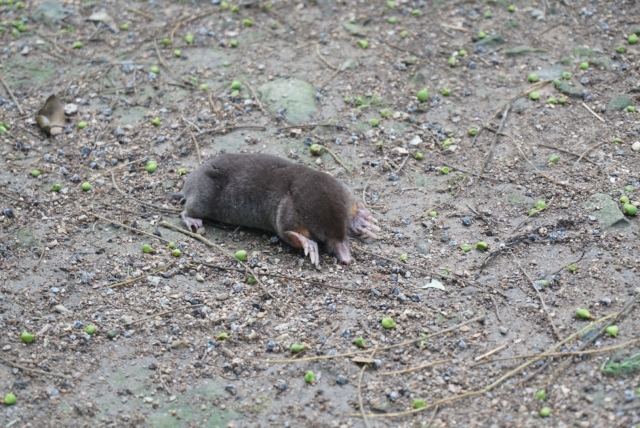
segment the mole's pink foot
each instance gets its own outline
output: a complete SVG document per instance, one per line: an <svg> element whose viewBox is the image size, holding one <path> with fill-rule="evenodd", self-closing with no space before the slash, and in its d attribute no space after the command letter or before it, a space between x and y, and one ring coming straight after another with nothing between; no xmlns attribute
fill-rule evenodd
<svg viewBox="0 0 640 428"><path fill-rule="evenodd" d="M195 227L195 231L203 227L202 219L199 219L188 217L184 211L181 215L184 222L190 231L192 231Z"/></svg>
<svg viewBox="0 0 640 428"><path fill-rule="evenodd" d="M303 249L305 256L309 255L311 263L319 267L319 253L318 246L316 242L296 232L289 231L284 233L286 236L286 241L291 245L296 248Z"/></svg>
<svg viewBox="0 0 640 428"><path fill-rule="evenodd" d="M377 221L372 215L368 209L360 202L358 202L358 209L355 215L351 220L350 225L350 230L354 233L358 235L362 235L373 238L378 238L374 232L374 231L378 231L381 229L375 224Z"/></svg>

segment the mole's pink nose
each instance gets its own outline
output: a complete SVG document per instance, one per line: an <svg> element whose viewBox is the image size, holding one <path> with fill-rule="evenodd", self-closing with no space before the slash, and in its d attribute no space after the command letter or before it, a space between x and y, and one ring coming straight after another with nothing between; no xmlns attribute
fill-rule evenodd
<svg viewBox="0 0 640 428"><path fill-rule="evenodd" d="M348 241L343 241L332 244L332 246L341 263L347 265L351 263L351 258L349 249L348 245Z"/></svg>

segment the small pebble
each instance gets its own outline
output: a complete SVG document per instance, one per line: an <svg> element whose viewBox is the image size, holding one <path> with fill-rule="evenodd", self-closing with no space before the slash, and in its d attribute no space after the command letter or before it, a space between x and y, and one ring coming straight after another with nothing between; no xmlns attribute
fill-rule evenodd
<svg viewBox="0 0 640 428"><path fill-rule="evenodd" d="M342 375L338 375L336 379L336 382L341 385L344 385L348 383L348 380L346 376Z"/></svg>

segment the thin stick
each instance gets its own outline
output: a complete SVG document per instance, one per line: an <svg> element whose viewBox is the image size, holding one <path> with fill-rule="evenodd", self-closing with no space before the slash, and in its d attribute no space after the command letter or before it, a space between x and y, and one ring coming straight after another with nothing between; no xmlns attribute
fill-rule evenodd
<svg viewBox="0 0 640 428"><path fill-rule="evenodd" d="M182 233L198 240L209 246L217 249L221 252L226 256L231 259L235 262L240 263L244 268L246 272L251 274L256 280L265 293L269 295L274 301L276 300L275 296L270 292L260 279L258 274L257 274L245 263L237 259L235 256L219 245L212 242L208 240L200 235L186 230L171 224L166 221L161 221L160 226L166 227Z"/></svg>
<svg viewBox="0 0 640 428"><path fill-rule="evenodd" d="M480 321L485 319L485 315L482 315L469 320L446 329L427 335L423 337L402 342L377 349L377 352L410 345L422 341L450 332L454 331L465 325ZM261 360L265 363L282 364L297 362L304 362L338 358L347 357L370 352L369 350L364 350L360 351L354 351L346 353L333 355L326 355L313 357L309 357L301 359L271 360Z"/></svg>
<svg viewBox="0 0 640 428"><path fill-rule="evenodd" d="M362 417L366 428L372 428L367 417L366 413L364 409L362 397L361 392L361 386L363 375L368 365L364 364L359 374L357 392L359 405ZM370 358L373 358L376 352L377 348L375 348L371 354Z"/></svg>
<svg viewBox="0 0 640 428"><path fill-rule="evenodd" d="M466 32L468 32L468 28L467 30L466 28L452 25L446 24L442 23L444 24L441 24L442 27L450 29L455 30Z"/></svg>
<svg viewBox="0 0 640 428"><path fill-rule="evenodd" d="M167 62L161 54L159 47L157 43L157 40L154 39L155 48L158 60L170 73L173 77L178 76L178 75ZM186 85L189 87L193 88L195 85L191 82L187 80L181 78L177 78L177 80L181 80Z"/></svg>
<svg viewBox="0 0 640 428"><path fill-rule="evenodd" d="M204 306L204 304L196 304L198 305L193 305L185 306L177 308L156 314L151 315L123 324L122 327L130 326L146 320L160 316L163 316L172 313L180 311L185 309L189 309L196 308Z"/></svg>
<svg viewBox="0 0 640 428"><path fill-rule="evenodd" d="M243 125L245 126L232 126L220 128L205 130L196 134L196 137L207 134L212 133L225 133L225 130L229 132L240 129L249 129L265 131L267 127L261 126Z"/></svg>
<svg viewBox="0 0 640 428"><path fill-rule="evenodd" d="M607 143L607 141L603 141L591 147L586 150L579 156L577 160L574 164L574 166L578 164L581 159L590 152L596 148L601 146Z"/></svg>
<svg viewBox="0 0 640 428"><path fill-rule="evenodd" d="M581 102L582 106L585 108L593 115L602 122L605 123L606 123L606 121L583 102Z"/></svg>
<svg viewBox="0 0 640 428"><path fill-rule="evenodd" d="M410 156L408 153L407 155L401 164L395 172L395 174L398 174L402 169Z"/></svg>
<svg viewBox="0 0 640 428"><path fill-rule="evenodd" d="M0 356L0 360L13 367L22 370L26 372L31 372L39 374L52 376L64 379L71 379L71 376L55 374L56 373L47 372L42 370L26 367L13 362Z"/></svg>
<svg viewBox="0 0 640 428"><path fill-rule="evenodd" d="M532 218L538 215L543 211L547 209L552 204L555 197L555 195L544 208L538 209L532 214L527 214L527 217L520 222L512 231L516 231Z"/></svg>
<svg viewBox="0 0 640 428"><path fill-rule="evenodd" d="M191 129L189 122L188 122L183 118L186 124L186 127L195 145L198 159L198 164L201 165L202 163L202 159L199 144Z"/></svg>
<svg viewBox="0 0 640 428"><path fill-rule="evenodd" d="M504 324L504 322L501 317L499 311L496 300L495 299L491 293L489 293L489 296L492 302L496 315L497 319L499 320L501 324Z"/></svg>
<svg viewBox="0 0 640 428"><path fill-rule="evenodd" d="M511 103L508 103L497 131L494 136L494 137L484 161L482 167L479 171L480 175L484 174L484 172L492 154L496 144L497 144L498 138L500 136L505 123L509 112L511 107Z"/></svg>
<svg viewBox="0 0 640 428"><path fill-rule="evenodd" d="M42 251L40 256L36 264L33 266L32 271L36 271L38 266L43 258L45 253L45 247L44 247L40 249Z"/></svg>
<svg viewBox="0 0 640 428"><path fill-rule="evenodd" d="M419 370L443 363L445 363L451 361L451 359L446 359L444 360L440 360L419 366L408 368L403 370L387 372L380 373L377 375L381 376L385 376L390 375L407 373Z"/></svg>
<svg viewBox="0 0 640 428"><path fill-rule="evenodd" d="M542 143L535 143L538 145L562 152L577 157L581 156L577 154L568 150L563 149L555 146L549 145ZM582 159L594 165L599 166L597 163L587 158Z"/></svg>
<svg viewBox="0 0 640 428"><path fill-rule="evenodd" d="M128 226L113 219L109 219L101 216L97 214L86 211L80 207L80 211L81 211L88 215L97 217L98 218L109 223L115 224L126 229L128 229L134 232L148 236L157 239L166 243L170 243L171 241L156 235Z"/></svg>
<svg viewBox="0 0 640 428"><path fill-rule="evenodd" d="M249 83L243 80L242 79L242 83L246 85L249 89L253 97L256 101L261 111L266 114L266 113L260 100L253 88Z"/></svg>
<svg viewBox="0 0 640 428"><path fill-rule="evenodd" d="M156 270L140 276L114 284L110 285L105 285L104 288L110 288L112 289L131 284L147 277L158 273L164 271L166 271L175 265L175 262L173 262Z"/></svg>
<svg viewBox="0 0 640 428"><path fill-rule="evenodd" d="M439 409L439 407L440 406L436 405L432 414L432 415L427 424L426 427L429 428L431 427L437 413Z"/></svg>
<svg viewBox="0 0 640 428"><path fill-rule="evenodd" d="M550 353L543 355L546 357L559 357L577 355L587 355L601 353L622 348L640 342L640 339L634 339L623 343L609 347L608 347L584 351L578 351L562 352ZM470 365L469 367L473 367L490 363L509 360L531 358L537 357L541 354L526 354L522 355L518 355L507 357L501 357L485 361L481 361Z"/></svg>
<svg viewBox="0 0 640 428"><path fill-rule="evenodd" d="M352 172L340 159L334 152L325 146L325 150L332 156L337 163L341 166L350 174L352 174Z"/></svg>
<svg viewBox="0 0 640 428"><path fill-rule="evenodd" d="M561 337L554 323L547 307L541 294L536 286L534 282L525 270L520 263L518 259L512 251L511 253L512 257L515 262L518 266L521 271L530 282L537 295L540 301L554 333L556 337L559 341Z"/></svg>
<svg viewBox="0 0 640 428"><path fill-rule="evenodd" d="M320 60L324 63L330 68L334 70L334 71L339 69L338 68L329 62L321 53L319 47L319 43L316 43L316 48L317 54Z"/></svg>
<svg viewBox="0 0 640 428"><path fill-rule="evenodd" d="M494 354L499 352L504 349L508 346L508 344L504 344L504 345L498 347L482 355L475 358L475 361L478 361L488 357Z"/></svg>
<svg viewBox="0 0 640 428"><path fill-rule="evenodd" d="M164 388L168 395L172 395L171 392L167 386L164 381L163 375L160 372L159 378Z"/></svg>
<svg viewBox="0 0 640 428"><path fill-rule="evenodd" d="M142 201L126 193L119 188L116 183L113 171L111 173L112 181L114 188L120 193L126 197L146 206L151 207L158 210L173 213L179 213L182 211L169 208L165 208L157 206L153 204Z"/></svg>
<svg viewBox="0 0 640 428"><path fill-rule="evenodd" d="M452 202L458 195L462 190L462 186L459 186L458 189L454 195L453 195L448 199L436 205L429 209L424 211L419 217L418 215L418 220L422 219L426 214L427 216L429 212L436 210L447 204Z"/></svg>
<svg viewBox="0 0 640 428"><path fill-rule="evenodd" d="M550 177L544 173L542 172L531 162L529 160L524 153L521 148L520 145L515 142L516 141L511 141L513 145L515 145L518 150L525 160L539 175L545 178L555 184L565 187L576 189L576 187L568 183L562 183Z"/></svg>
<svg viewBox="0 0 640 428"><path fill-rule="evenodd" d="M152 20L154 19L154 16L140 10L129 7L126 7L126 11L127 10L136 14L138 14Z"/></svg>
<svg viewBox="0 0 640 428"><path fill-rule="evenodd" d="M363 203L364 204L367 209L368 207L366 200L366 190L369 184L369 183L375 172L375 169L373 169L367 180L363 189L362 195Z"/></svg>
<svg viewBox="0 0 640 428"><path fill-rule="evenodd" d="M108 170L104 170L91 177L88 181L93 181L108 172L112 173L117 170L121 169L132 164L134 164L142 161L144 159L137 159L117 166Z"/></svg>
<svg viewBox="0 0 640 428"><path fill-rule="evenodd" d="M8 85L2 76L0 76L0 80L5 88L5 89L14 103L15 103L21 115L24 115L25 113L20 104L16 98Z"/></svg>

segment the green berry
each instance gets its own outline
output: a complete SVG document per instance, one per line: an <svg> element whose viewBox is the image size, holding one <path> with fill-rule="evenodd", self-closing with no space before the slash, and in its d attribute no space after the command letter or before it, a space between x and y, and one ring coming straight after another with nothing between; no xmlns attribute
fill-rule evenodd
<svg viewBox="0 0 640 428"><path fill-rule="evenodd" d="M388 118L392 116L392 112L391 111L387 109L384 109L380 111L380 113L381 117L386 118Z"/></svg>
<svg viewBox="0 0 640 428"><path fill-rule="evenodd" d="M578 267L574 264L570 264L567 268L569 271L573 273L577 271Z"/></svg>
<svg viewBox="0 0 640 428"><path fill-rule="evenodd" d="M176 49L173 51L173 55L176 57L180 57L181 55L181 51L180 49Z"/></svg>
<svg viewBox="0 0 640 428"><path fill-rule="evenodd" d="M247 283L251 285L255 284L257 281L255 277L253 276L249 276L247 279Z"/></svg>
<svg viewBox="0 0 640 428"><path fill-rule="evenodd" d="M631 106L627 106L626 109L629 112L635 112L636 110L635 106L629 105Z"/></svg>
<svg viewBox="0 0 640 428"><path fill-rule="evenodd" d="M167 46L171 45L171 40L168 38L164 38L162 41L162 42L165 47L169 47Z"/></svg>
<svg viewBox="0 0 640 428"><path fill-rule="evenodd" d="M366 40L360 40L357 42L360 48L365 49L369 46L369 42Z"/></svg>
<svg viewBox="0 0 640 428"><path fill-rule="evenodd" d="M616 137L612 139L612 143L620 143L623 141L618 137Z"/></svg>
<svg viewBox="0 0 640 428"><path fill-rule="evenodd" d="M406 30L403 30L399 33L402 38L406 38L409 34L410 33Z"/></svg>
<svg viewBox="0 0 640 428"><path fill-rule="evenodd" d="M159 126L161 123L161 119L158 117L154 117L156 118L152 119L151 124L155 126Z"/></svg>
<svg viewBox="0 0 640 428"><path fill-rule="evenodd" d="M478 134L479 130L476 128L472 128L468 131L469 135L474 136Z"/></svg>
<svg viewBox="0 0 640 428"><path fill-rule="evenodd" d="M547 399L547 395L545 389L540 389L535 393L535 397L537 400L541 400L544 401Z"/></svg>
<svg viewBox="0 0 640 428"><path fill-rule="evenodd" d="M220 333L217 337L217 340L226 340L228 337L228 333L224 332Z"/></svg>
<svg viewBox="0 0 640 428"><path fill-rule="evenodd" d="M145 168L148 173L153 173L157 170L158 166L158 164L154 161L150 161L146 164Z"/></svg>
<svg viewBox="0 0 640 428"><path fill-rule="evenodd" d="M447 88L443 88L441 91L441 93L443 96L447 96L451 94L451 89Z"/></svg>
<svg viewBox="0 0 640 428"><path fill-rule="evenodd" d="M91 190L92 187L90 183L89 182L85 182L83 183L82 183L81 187L83 191L87 191Z"/></svg>
<svg viewBox="0 0 640 428"><path fill-rule="evenodd" d="M546 206L546 202L541 200L540 200L536 202L536 209L541 210L545 208Z"/></svg>
<svg viewBox="0 0 640 428"><path fill-rule="evenodd" d="M620 54L622 54L626 53L626 48L624 46L620 46L616 48L616 52Z"/></svg>
<svg viewBox="0 0 640 428"><path fill-rule="evenodd" d="M548 281L546 280L539 280L538 282L541 286L545 287L548 286Z"/></svg>
<svg viewBox="0 0 640 428"><path fill-rule="evenodd" d="M466 56L468 52L466 50L462 49L458 51L458 56L462 57Z"/></svg>
<svg viewBox="0 0 640 428"><path fill-rule="evenodd" d="M62 187L61 184L56 184L58 183L54 184L53 184L51 188L52 191L56 192L60 191Z"/></svg>
<svg viewBox="0 0 640 428"><path fill-rule="evenodd" d="M624 204L622 210L625 215L631 216L635 216L637 213L637 208L635 205L629 204Z"/></svg>
<svg viewBox="0 0 640 428"><path fill-rule="evenodd" d="M558 99L558 103L562 105L564 105L566 102L566 98L562 97Z"/></svg>
<svg viewBox="0 0 640 428"><path fill-rule="evenodd" d="M585 319L592 319L592 315L590 313L587 309L580 309L580 308L576 310L576 315L578 318Z"/></svg>
<svg viewBox="0 0 640 428"><path fill-rule="evenodd" d="M224 1L223 0L220 4L220 8L223 9L228 9L229 7L229 6L228 2Z"/></svg>
<svg viewBox="0 0 640 428"><path fill-rule="evenodd" d="M538 81L539 79L537 75L538 74L532 73L531 72L528 76L528 80L533 83Z"/></svg>
<svg viewBox="0 0 640 428"><path fill-rule="evenodd" d="M158 74L159 72L159 68L156 66L151 66L150 68L150 72L155 73L153 74Z"/></svg>
<svg viewBox="0 0 640 428"><path fill-rule="evenodd" d="M230 11L234 13L238 13L239 11L239 6L235 5L231 7Z"/></svg>
<svg viewBox="0 0 640 428"><path fill-rule="evenodd" d="M559 79L554 79L553 82L554 86L559 87L562 85L562 81Z"/></svg>
<svg viewBox="0 0 640 428"><path fill-rule="evenodd" d="M206 91L210 88L209 84L204 83L200 85L200 90L202 91Z"/></svg>
<svg viewBox="0 0 640 428"><path fill-rule="evenodd" d="M511 4L512 5L509 5L507 10L512 13L515 12L516 8L515 5Z"/></svg>
<svg viewBox="0 0 640 428"><path fill-rule="evenodd" d="M79 41L77 41L73 43L72 48L75 49L81 49L83 47L83 43Z"/></svg>
<svg viewBox="0 0 640 428"><path fill-rule="evenodd" d="M533 92L531 92L529 96L531 100L538 100L540 96L539 93L540 92L535 91Z"/></svg>
<svg viewBox="0 0 640 428"><path fill-rule="evenodd" d="M30 174L34 177L38 177L41 173L41 171L36 169L32 170Z"/></svg>
<svg viewBox="0 0 640 428"><path fill-rule="evenodd" d="M242 22L245 27L248 27L252 26L252 21L249 19L244 19Z"/></svg>
<svg viewBox="0 0 640 428"><path fill-rule="evenodd" d="M560 156L558 155L552 155L549 160L551 161L549 162L556 163L560 160Z"/></svg>
<svg viewBox="0 0 640 428"><path fill-rule="evenodd" d="M188 168L179 168L177 171L179 175L184 175L186 173L187 169Z"/></svg>
<svg viewBox="0 0 640 428"><path fill-rule="evenodd" d="M222 64L224 67L228 67L230 66L230 62L225 60Z"/></svg>
<svg viewBox="0 0 640 428"><path fill-rule="evenodd" d="M419 9L415 9L411 11L411 14L415 16L419 16L421 13Z"/></svg>
<svg viewBox="0 0 640 428"><path fill-rule="evenodd" d="M95 333L96 329L95 325L87 325L84 330L86 334L92 335Z"/></svg>
<svg viewBox="0 0 640 428"><path fill-rule="evenodd" d="M424 154L421 152L416 152L414 155L414 159L420 161L424 159Z"/></svg>
<svg viewBox="0 0 640 428"><path fill-rule="evenodd" d="M152 252L153 251L151 246L148 244L144 244L142 247L142 249L143 253L147 253L147 254Z"/></svg>
<svg viewBox="0 0 640 428"><path fill-rule="evenodd" d="M323 154L325 149L322 145L318 144L312 144L310 147L310 153L315 156L319 156Z"/></svg>
<svg viewBox="0 0 640 428"><path fill-rule="evenodd" d="M582 62L579 66L580 69L585 70L589 68L589 63L587 62Z"/></svg>
<svg viewBox="0 0 640 428"><path fill-rule="evenodd" d="M374 118L370 120L370 125L373 127L377 127L379 124L379 120L375 118Z"/></svg>
<svg viewBox="0 0 640 428"><path fill-rule="evenodd" d="M435 211L430 211L429 214L429 216L434 218L437 217L437 212Z"/></svg>
<svg viewBox="0 0 640 428"><path fill-rule="evenodd" d="M463 244L459 247L465 252L469 252L472 248L469 244Z"/></svg>
<svg viewBox="0 0 640 428"><path fill-rule="evenodd" d="M572 76L572 74L570 72L566 71L564 72L563 72L561 76L562 76L562 79L567 80L569 80Z"/></svg>
<svg viewBox="0 0 640 428"><path fill-rule="evenodd" d="M247 252L244 250L240 250L236 252L235 252L234 256L239 260L241 261L245 261L247 258Z"/></svg>
<svg viewBox="0 0 640 428"><path fill-rule="evenodd" d="M449 174L450 170L450 168L445 166L440 169L441 174L445 175Z"/></svg>
<svg viewBox="0 0 640 428"><path fill-rule="evenodd" d="M240 90L242 86L242 83L239 81L233 81L231 85L231 89L238 90Z"/></svg>
<svg viewBox="0 0 640 428"><path fill-rule="evenodd" d="M169 245L168 243L167 248L172 249L174 249L176 246L175 242L169 242Z"/></svg>
<svg viewBox="0 0 640 428"><path fill-rule="evenodd" d="M389 17L387 20L388 23L392 24L396 24L398 20L396 17Z"/></svg>
<svg viewBox="0 0 640 428"><path fill-rule="evenodd" d="M547 100L547 104L555 105L559 102L553 97L549 97Z"/></svg>
<svg viewBox="0 0 640 428"><path fill-rule="evenodd" d="M0 135L3 135L7 133L8 131L6 127L4 125L0 124Z"/></svg>
<svg viewBox="0 0 640 428"><path fill-rule="evenodd" d="M175 257L179 257L181 254L181 250L179 249L175 249L172 251L172 255Z"/></svg>
<svg viewBox="0 0 640 428"><path fill-rule="evenodd" d="M22 332L20 337L22 341L23 342L28 344L33 342L35 338L35 335L31 333L30 333L25 330L25 331Z"/></svg>
<svg viewBox="0 0 640 428"><path fill-rule="evenodd" d="M83 129L87 127L88 125L86 121L80 121L77 125L77 126L79 129Z"/></svg>
<svg viewBox="0 0 640 428"><path fill-rule="evenodd" d="M491 12L488 10L484 12L484 18L487 19L491 18Z"/></svg>
<svg viewBox="0 0 640 428"><path fill-rule="evenodd" d="M619 327L616 325L611 325L606 328L606 333L613 337L616 337L619 331Z"/></svg>
<svg viewBox="0 0 640 428"><path fill-rule="evenodd" d="M16 403L17 402L17 398L13 393L9 393L5 395L4 402L7 405L12 405Z"/></svg>
<svg viewBox="0 0 640 428"><path fill-rule="evenodd" d="M420 102L425 102L428 98L429 95L428 90L426 87L425 89L423 89L417 93L417 97Z"/></svg>
<svg viewBox="0 0 640 428"><path fill-rule="evenodd" d="M528 211L528 215L531 216L536 215L539 211L533 208Z"/></svg>
<svg viewBox="0 0 640 428"><path fill-rule="evenodd" d="M477 35L477 36L479 39L483 39L487 37L487 35L484 31L480 31Z"/></svg>
<svg viewBox="0 0 640 428"><path fill-rule="evenodd" d="M620 197L619 201L624 204L628 204L630 200L629 200L628 196L625 195L625 196Z"/></svg>
<svg viewBox="0 0 640 428"><path fill-rule="evenodd" d="M366 346L366 342L365 341L362 337L358 337L354 342L355 345L360 348L364 348Z"/></svg>
<svg viewBox="0 0 640 428"><path fill-rule="evenodd" d="M476 244L476 248L480 251L484 251L488 248L488 244L486 242L482 241L481 241Z"/></svg>
<svg viewBox="0 0 640 428"><path fill-rule="evenodd" d="M551 415L551 409L548 407L544 407L540 409L539 414L541 417L545 418Z"/></svg>
<svg viewBox="0 0 640 428"><path fill-rule="evenodd" d="M450 140L446 140L442 143L442 147L445 148L450 146L453 145L452 141Z"/></svg>
<svg viewBox="0 0 640 428"><path fill-rule="evenodd" d="M313 372L311 371L307 371L304 376L304 378L305 382L311 384L315 382L315 376Z"/></svg>
<svg viewBox="0 0 640 428"><path fill-rule="evenodd" d="M296 354L301 352L307 347L303 344L295 344L295 343L291 345L290 349L292 353Z"/></svg>
<svg viewBox="0 0 640 428"><path fill-rule="evenodd" d="M236 39L232 39L230 42L230 47L235 48L238 46L238 41Z"/></svg>
<svg viewBox="0 0 640 428"><path fill-rule="evenodd" d="M416 399L415 401L414 399L413 405L412 405L414 409L418 409L426 407L426 402L422 399Z"/></svg>
<svg viewBox="0 0 640 428"><path fill-rule="evenodd" d="M387 3L387 7L391 9L395 7L395 2L393 1L388 1Z"/></svg>
<svg viewBox="0 0 640 428"><path fill-rule="evenodd" d="M638 43L639 37L638 39L638 35L634 33L635 34L631 34L628 38L628 43L630 44L634 44Z"/></svg>
<svg viewBox="0 0 640 428"><path fill-rule="evenodd" d="M447 64L451 66L455 66L455 65L457 61L455 57L453 56L452 56L448 59Z"/></svg>
<svg viewBox="0 0 640 428"><path fill-rule="evenodd" d="M129 27L129 24L127 23L125 23L120 26L120 30L124 31L128 31Z"/></svg>
<svg viewBox="0 0 640 428"><path fill-rule="evenodd" d="M383 148L383 142L381 141L377 141L375 144L376 148L381 149Z"/></svg>
<svg viewBox="0 0 640 428"><path fill-rule="evenodd" d="M404 253L399 256L399 257L401 261L407 261L408 259L408 254L406 253Z"/></svg>
<svg viewBox="0 0 640 428"><path fill-rule="evenodd" d="M117 331L114 330L110 330L109 332L108 330L107 337L110 339L114 339L117 335Z"/></svg>
<svg viewBox="0 0 640 428"><path fill-rule="evenodd" d="M394 328L396 324L395 323L392 318L386 317L382 319L381 323L383 327L383 328L388 329Z"/></svg>

